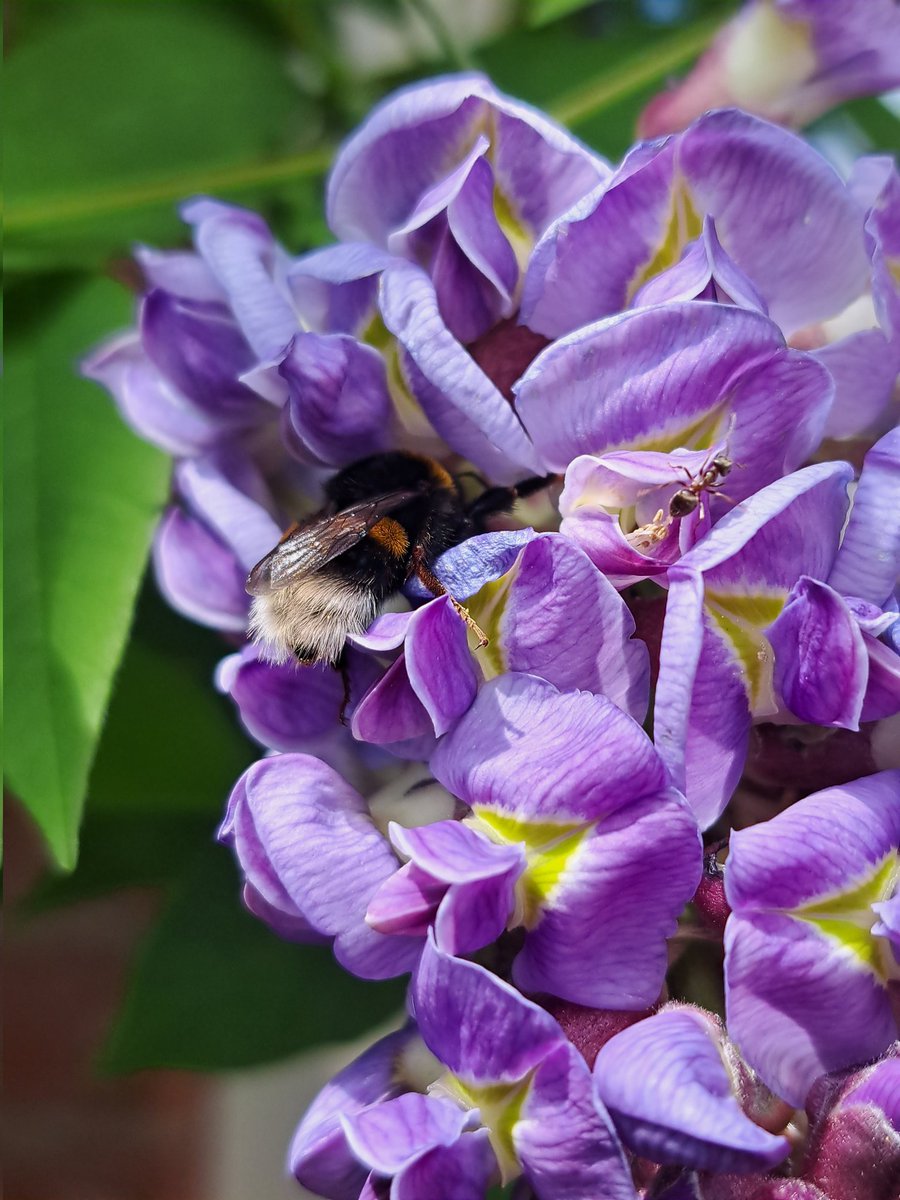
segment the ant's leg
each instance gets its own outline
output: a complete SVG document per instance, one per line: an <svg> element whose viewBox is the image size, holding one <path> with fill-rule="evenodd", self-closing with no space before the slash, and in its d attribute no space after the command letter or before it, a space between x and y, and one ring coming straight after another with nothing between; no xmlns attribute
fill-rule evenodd
<svg viewBox="0 0 900 1200"><path fill-rule="evenodd" d="M446 595L454 609L460 617L472 631L478 640L480 648L488 645L489 640L471 616L466 608L451 595L426 564L423 549L419 544L413 548L410 575L415 575L430 592L436 596Z"/></svg>

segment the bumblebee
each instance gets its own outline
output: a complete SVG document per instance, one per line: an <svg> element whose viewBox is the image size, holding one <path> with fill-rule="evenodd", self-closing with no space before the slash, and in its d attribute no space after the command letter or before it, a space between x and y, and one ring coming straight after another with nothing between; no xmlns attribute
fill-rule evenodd
<svg viewBox="0 0 900 1200"><path fill-rule="evenodd" d="M325 486L326 504L319 512L289 528L279 543L250 571L245 588L253 598L249 631L270 661L283 662L293 658L305 665L321 662L338 665L347 636L364 632L384 602L414 576L434 595L447 594L431 567L442 552L484 529L487 517L510 509L517 499L543 488L554 476L530 479L513 487L490 487L467 506L455 478L436 460L402 451L379 454L354 462L334 475ZM451 596L451 603L485 645L487 640L462 605Z"/></svg>

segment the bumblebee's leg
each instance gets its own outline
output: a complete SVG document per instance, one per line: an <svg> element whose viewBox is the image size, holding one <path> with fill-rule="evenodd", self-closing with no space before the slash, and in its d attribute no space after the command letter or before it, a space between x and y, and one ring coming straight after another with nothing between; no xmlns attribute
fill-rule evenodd
<svg viewBox="0 0 900 1200"><path fill-rule="evenodd" d="M559 479L557 474L551 473L547 475L531 477L511 486L500 486L487 489L468 506L467 514L475 526L480 529L487 518L493 515L509 511L518 499L527 497L543 489Z"/></svg>
<svg viewBox="0 0 900 1200"><path fill-rule="evenodd" d="M340 673L343 687L343 694L339 714L340 724L347 726L346 713L351 697L351 684L347 660L347 648L345 644L334 664L335 669Z"/></svg>
<svg viewBox="0 0 900 1200"><path fill-rule="evenodd" d="M423 548L418 544L413 548L409 576L415 575L434 596L448 596L451 604L460 617L477 637L480 649L488 644L489 640L471 616L466 608L450 594L444 586L427 565Z"/></svg>

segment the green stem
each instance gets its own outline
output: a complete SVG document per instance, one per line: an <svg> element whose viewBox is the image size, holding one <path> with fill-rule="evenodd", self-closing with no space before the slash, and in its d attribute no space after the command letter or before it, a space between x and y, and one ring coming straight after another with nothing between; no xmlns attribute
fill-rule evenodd
<svg viewBox="0 0 900 1200"><path fill-rule="evenodd" d="M576 124L629 95L668 72L676 69L697 56L705 49L723 23L720 16L701 21L659 42L652 50L630 57L616 69L603 75L599 80L590 81L571 90L549 106L549 110L556 119L565 124Z"/></svg>
<svg viewBox="0 0 900 1200"><path fill-rule="evenodd" d="M466 52L461 48L441 15L428 0L405 0L408 7L419 15L432 34L443 55L457 70L466 71L472 70L474 64Z"/></svg>

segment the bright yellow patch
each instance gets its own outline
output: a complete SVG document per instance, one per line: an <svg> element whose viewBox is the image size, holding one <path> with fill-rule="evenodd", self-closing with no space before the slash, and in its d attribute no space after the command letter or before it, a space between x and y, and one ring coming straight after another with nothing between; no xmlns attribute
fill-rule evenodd
<svg viewBox="0 0 900 1200"><path fill-rule="evenodd" d="M706 607L716 629L728 642L740 661L751 710L758 716L766 715L774 711L774 700L772 694L772 678L773 656L771 647L763 632L769 627L782 610L786 598L785 594L728 594L707 590L705 598Z"/></svg>
<svg viewBox="0 0 900 1200"><path fill-rule="evenodd" d="M592 829L594 825L581 822L530 821L502 815L491 809L475 806L473 813L480 823L487 828L490 836L499 843L524 845L526 852L526 867L517 884L517 898L521 914L521 923L527 928L533 928L540 918L542 908L547 904L580 845Z"/></svg>
<svg viewBox="0 0 900 1200"><path fill-rule="evenodd" d="M511 587L517 575L521 558L520 554L510 569L500 577L483 585L476 594L467 601L467 607L472 617L490 641L479 653L479 662L486 680L506 673L507 667L501 635L501 627ZM474 648L474 635L470 633Z"/></svg>
<svg viewBox="0 0 900 1200"><path fill-rule="evenodd" d="M531 1076L513 1083L481 1086L464 1082L452 1074L447 1074L440 1081L440 1087L453 1097L467 1109L479 1109L482 1125L486 1128L499 1165L503 1186L520 1174L521 1169L514 1143L514 1130L531 1087Z"/></svg>
<svg viewBox="0 0 900 1200"><path fill-rule="evenodd" d="M629 286L627 296L629 303L644 284L678 262L686 245L700 236L704 220L695 206L690 192L684 180L676 179L673 183L668 217L655 251L647 263L638 269Z"/></svg>
<svg viewBox="0 0 900 1200"><path fill-rule="evenodd" d="M394 557L399 558L403 556L409 548L409 538L402 526L396 521L389 517L383 517L369 530L367 536Z"/></svg>
<svg viewBox="0 0 900 1200"><path fill-rule="evenodd" d="M791 911L790 915L813 926L830 939L837 942L865 966L886 981L885 962L887 958L879 941L871 932L875 919L871 906L889 898L894 892L900 879L900 856L893 852L854 888L836 895L821 897Z"/></svg>

